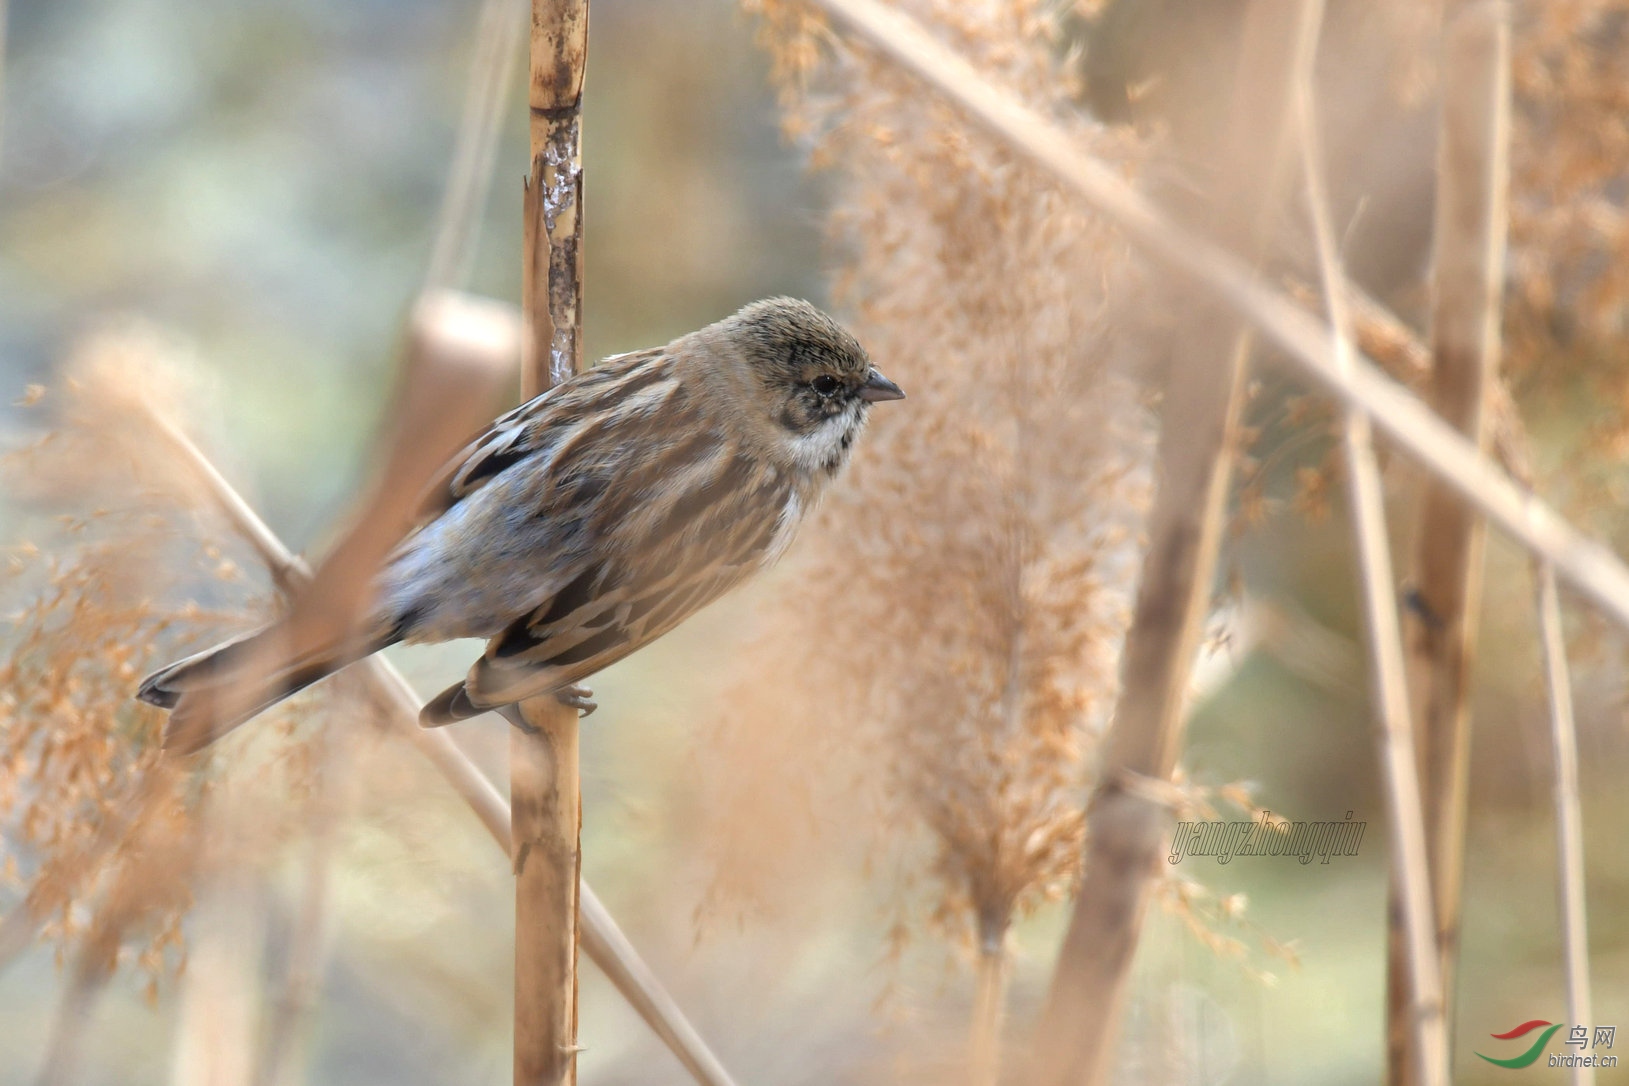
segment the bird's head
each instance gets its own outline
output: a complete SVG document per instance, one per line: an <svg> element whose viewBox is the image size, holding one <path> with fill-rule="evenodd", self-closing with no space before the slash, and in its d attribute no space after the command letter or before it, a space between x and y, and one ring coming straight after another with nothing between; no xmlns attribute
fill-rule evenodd
<svg viewBox="0 0 1629 1086"><path fill-rule="evenodd" d="M843 463L873 403L904 398L904 392L875 368L858 340L835 320L804 300L775 298L750 304L710 329L736 372L728 375L749 426L761 439L803 470L835 472Z"/></svg>

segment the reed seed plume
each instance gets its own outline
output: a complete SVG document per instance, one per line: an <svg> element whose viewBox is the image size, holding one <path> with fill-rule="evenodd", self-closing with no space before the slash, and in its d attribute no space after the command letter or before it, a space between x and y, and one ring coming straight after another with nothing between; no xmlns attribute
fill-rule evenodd
<svg viewBox="0 0 1629 1086"><path fill-rule="evenodd" d="M742 664L723 733L723 757L747 759L756 772L721 774L736 792L723 798L728 849L751 869L777 873L786 863L765 826L803 834L792 796L823 816L811 766L859 773L874 841L906 884L926 877L936 889L924 918L999 962L1013 916L1063 892L1076 870L1089 757L1115 689L1116 652L1126 624L1149 477L1149 425L1130 383L1116 371L1145 347L1116 334L1115 321L1139 275L1116 236L1042 177L981 136L885 62L830 39L799 7L763 3L762 41L770 53L788 132L834 180L829 238L840 259L834 292L871 355L912 390L907 410L877 421L867 448L811 528L763 614L764 633ZM1133 138L1090 125L1071 105L1072 85L1055 56L1046 7L1031 3L965 5L946 1L907 4L986 73L1042 109L1067 117L1081 142L1130 165L1139 153Z"/></svg>
<svg viewBox="0 0 1629 1086"><path fill-rule="evenodd" d="M752 647L738 656L720 728L708 743L714 835L722 859L710 904L805 902L840 843L861 843L889 893L888 949L897 956L921 932L946 939L973 959L970 1029L960 1074L980 1085L1000 1078L1013 920L1066 893L1079 875L1084 817L1098 742L1117 693L1118 652L1127 626L1152 478L1152 421L1135 383L1164 356L1167 333L1148 318L1149 279L1111 228L885 60L833 36L796 4L756 3L788 134L830 178L829 245L838 259L832 292L872 357L912 390L905 410L877 420L867 448L806 534L758 614ZM1133 132L1096 125L1077 107L1072 59L1059 49L1052 8L1036 3L967 4L925 0L904 5L988 77L1063 124L1080 144L1134 174L1149 150ZM1242 898L1218 905L1200 889L1172 880L1167 903L1220 951L1243 960L1243 942L1219 930L1241 926ZM1205 802L1186 782L1175 794Z"/></svg>
<svg viewBox="0 0 1629 1086"><path fill-rule="evenodd" d="M1523 0L1513 18L1510 243L1504 323L1505 360L1516 392L1535 430L1555 443L1539 464L1542 490L1553 493L1575 520L1616 541L1620 552L1629 533L1622 497L1627 480L1622 468L1629 451L1629 374L1621 364L1623 336L1629 328L1629 214L1624 195L1629 179L1629 4L1621 0L1579 0L1555 5Z"/></svg>
<svg viewBox="0 0 1629 1086"><path fill-rule="evenodd" d="M23 502L27 538L7 538L0 662L0 835L4 843L0 902L42 937L79 952L79 971L107 973L129 953L153 986L184 959L181 926L199 872L212 862L209 836L196 818L202 799L229 777L219 765L188 772L161 755L162 714L131 698L137 680L165 657L215 632L247 625L260 595L240 566L248 549L198 542L205 492L154 427L183 425L199 384L183 347L151 326L122 322L91 334L70 353L59 392L38 397L38 411L54 410L56 426L2 464L7 492ZM267 757L245 759L229 773L267 791L252 850L273 847L296 822L309 767L297 742L276 744ZM294 718L286 716L267 732L288 735Z"/></svg>
<svg viewBox="0 0 1629 1086"><path fill-rule="evenodd" d="M1629 447L1629 386L1622 367L1608 364L1629 321L1629 218L1622 196L1629 169L1629 4L1621 0L1518 0L1512 5L1509 247L1503 315L1503 366L1519 401L1536 428L1572 444L1551 457L1569 470L1545 472L1544 490L1556 493L1573 515L1599 521L1602 504L1589 498L1614 484L1600 477L1600 463L1619 464ZM1390 21L1399 62L1416 75L1403 93L1407 105L1434 94L1443 4L1389 0L1381 9ZM1580 383L1589 390L1587 412L1573 391ZM1622 529L1613 519L1602 530Z"/></svg>
<svg viewBox="0 0 1629 1086"><path fill-rule="evenodd" d="M5 842L4 898L9 906L28 910L41 934L64 948L85 939L110 960L128 927L145 930L140 961L154 979L162 970L166 949L177 943L190 861L187 782L163 764L157 744L158 714L129 704L126 689L150 662L151 649L175 622L207 618L203 613L162 615L149 608L137 579L142 561L154 557L153 549L97 536L113 519L64 521L61 539L46 540L62 556L47 558L26 544L12 551L11 587L25 594L23 601L8 597L8 627L0 636L0 757L8 769L0 782L0 830ZM158 870L175 872L177 879L150 878Z"/></svg>
<svg viewBox="0 0 1629 1086"><path fill-rule="evenodd" d="M1581 324L1577 332L1606 337L1621 335L1629 310L1629 217L1624 212L1622 192L1629 152L1629 5L1620 0L1595 0L1554 4L1529 2L1519 4L1513 43L1512 219L1513 279L1517 300L1537 316L1553 320L1562 310Z"/></svg>
<svg viewBox="0 0 1629 1086"><path fill-rule="evenodd" d="M131 486L169 511L192 504L201 496L194 479L175 459L153 455L151 419L165 426L178 426L206 415L209 392L205 371L183 340L155 324L135 317L105 320L71 346L62 363L58 388L33 387L26 401L39 421L35 443L8 456L8 493L37 508L91 507L100 501L130 505Z"/></svg>

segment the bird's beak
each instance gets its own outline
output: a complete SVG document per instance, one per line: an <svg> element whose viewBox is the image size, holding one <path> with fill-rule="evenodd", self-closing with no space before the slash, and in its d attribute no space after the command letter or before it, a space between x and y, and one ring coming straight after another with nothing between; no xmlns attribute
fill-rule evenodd
<svg viewBox="0 0 1629 1086"><path fill-rule="evenodd" d="M874 368L869 371L867 381L860 387L860 398L867 402L877 402L903 399L906 395L897 385Z"/></svg>

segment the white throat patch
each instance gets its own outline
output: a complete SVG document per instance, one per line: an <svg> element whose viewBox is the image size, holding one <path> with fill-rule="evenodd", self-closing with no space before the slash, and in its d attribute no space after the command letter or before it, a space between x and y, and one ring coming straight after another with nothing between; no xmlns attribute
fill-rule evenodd
<svg viewBox="0 0 1629 1086"><path fill-rule="evenodd" d="M864 423L862 408L856 404L848 407L842 412L824 420L810 433L790 437L789 444L792 460L800 471L811 475L826 469L835 462L840 465L847 456L848 450Z"/></svg>

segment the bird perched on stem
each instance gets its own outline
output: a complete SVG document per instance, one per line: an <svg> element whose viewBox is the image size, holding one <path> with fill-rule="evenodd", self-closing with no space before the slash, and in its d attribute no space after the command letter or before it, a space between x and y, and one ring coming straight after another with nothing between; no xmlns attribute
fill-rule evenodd
<svg viewBox="0 0 1629 1086"><path fill-rule="evenodd" d="M489 644L466 676L422 708L421 724L438 726L549 693L587 712L594 706L580 681L648 643L780 556L826 486L842 468L874 402L903 398L903 392L872 366L859 342L837 322L806 302L781 297L750 304L730 317L659 347L606 359L499 418L447 466L424 503L419 522L374 577L368 610L355 635L278 660L272 654L285 632L276 624L170 665L142 681L137 697L171 711L164 745L182 752L197 750L265 709L347 665L392 644L484 637Z"/></svg>

